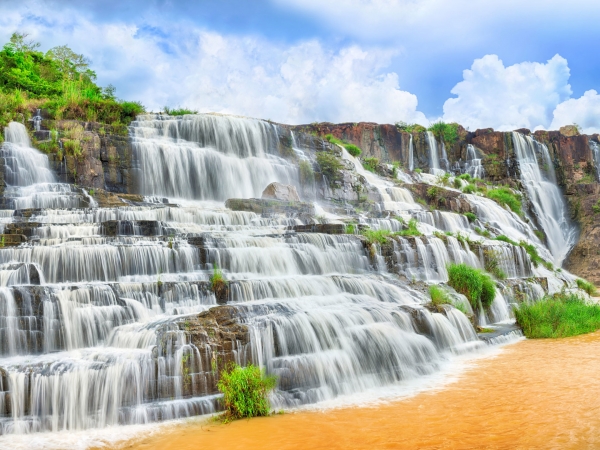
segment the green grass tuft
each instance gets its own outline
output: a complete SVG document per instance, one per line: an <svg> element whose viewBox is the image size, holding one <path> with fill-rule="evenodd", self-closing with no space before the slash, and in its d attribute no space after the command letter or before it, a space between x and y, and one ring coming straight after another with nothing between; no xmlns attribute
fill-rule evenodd
<svg viewBox="0 0 600 450"><path fill-rule="evenodd" d="M217 385L220 392L223 393L223 403L225 408L225 412L223 418L226 422L231 420L261 416L267 416L270 412L270 406L268 398L269 392L275 388L277 381L275 376L266 376L260 368L251 364L243 368L237 364L233 364L221 372L219 381Z"/></svg>
<svg viewBox="0 0 600 450"><path fill-rule="evenodd" d="M177 116L188 115L198 114L198 111L185 108L171 108L165 105L163 109L166 114L173 116Z"/></svg>
<svg viewBox="0 0 600 450"><path fill-rule="evenodd" d="M595 296L597 293L597 289L595 285L583 279L578 278L576 281L578 288L586 292L587 294L591 296Z"/></svg>
<svg viewBox="0 0 600 450"><path fill-rule="evenodd" d="M522 303L514 310L517 323L523 330L526 337L531 338L557 338L580 335L600 329L600 304L589 304L579 297L573 294L557 294L552 297L547 297L532 304Z"/></svg>
<svg viewBox="0 0 600 450"><path fill-rule="evenodd" d="M429 288L429 293L431 297L432 305L437 306L444 304L453 304L448 294L444 289L437 285L431 285Z"/></svg>
<svg viewBox="0 0 600 450"><path fill-rule="evenodd" d="M475 185L471 183L462 188L462 192L467 194L471 194L475 193L477 189Z"/></svg>
<svg viewBox="0 0 600 450"><path fill-rule="evenodd" d="M495 283L488 274L478 269L462 264L448 264L448 271L449 279L448 284L461 294L465 295L474 309L477 308L480 300L483 308L488 308L492 303L494 299L496 291Z"/></svg>
<svg viewBox="0 0 600 450"><path fill-rule="evenodd" d="M493 189L487 191L486 196L491 199L502 205L506 204L510 209L518 215L522 215L522 206L521 201L518 195L514 193L509 189L504 187Z"/></svg>
<svg viewBox="0 0 600 450"><path fill-rule="evenodd" d="M380 244L386 244L387 240L392 233L388 230L375 230L367 229L362 231L362 235L366 237L369 244L377 243Z"/></svg>
<svg viewBox="0 0 600 450"><path fill-rule="evenodd" d="M374 157L370 157L368 158L364 158L362 162L363 168L371 172L375 173L379 164L379 159Z"/></svg>

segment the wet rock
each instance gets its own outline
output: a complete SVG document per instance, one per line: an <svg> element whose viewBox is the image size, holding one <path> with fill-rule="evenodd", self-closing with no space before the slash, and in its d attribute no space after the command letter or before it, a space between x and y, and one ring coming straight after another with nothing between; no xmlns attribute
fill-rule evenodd
<svg viewBox="0 0 600 450"><path fill-rule="evenodd" d="M263 192L261 198L264 199L272 199L286 201L301 201L296 190L295 186L282 184L283 183L273 182L266 187Z"/></svg>
<svg viewBox="0 0 600 450"><path fill-rule="evenodd" d="M226 207L234 211L249 211L264 216L270 216L276 214L284 214L289 217L296 217L302 215L314 216L315 212L314 205L309 203L294 201L287 201L268 199L228 199L225 204Z"/></svg>
<svg viewBox="0 0 600 450"><path fill-rule="evenodd" d="M288 227L288 229L296 232L307 233L335 234L345 234L346 229L346 225L342 223L331 223L327 224L317 224L297 225Z"/></svg>

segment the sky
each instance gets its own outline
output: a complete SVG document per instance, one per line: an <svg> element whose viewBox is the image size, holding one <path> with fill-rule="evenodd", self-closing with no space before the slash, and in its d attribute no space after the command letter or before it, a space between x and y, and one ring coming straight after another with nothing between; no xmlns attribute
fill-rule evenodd
<svg viewBox="0 0 600 450"><path fill-rule="evenodd" d="M13 31L26 32L46 50L64 44L90 58L100 85L114 84L121 99L141 101L148 110L158 111L167 106L248 116L293 124L328 121L337 122L419 123L425 125L441 120L458 122L471 130L490 127L500 130L520 129L555 129L575 122L587 133L600 132L600 24L600 3L596 0L349 0L59 0L0 0L0 42L7 42Z"/></svg>

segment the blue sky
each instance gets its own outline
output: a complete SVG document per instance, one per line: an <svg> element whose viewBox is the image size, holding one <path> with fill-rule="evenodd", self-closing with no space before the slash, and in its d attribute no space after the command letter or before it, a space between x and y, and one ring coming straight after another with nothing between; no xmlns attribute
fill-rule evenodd
<svg viewBox="0 0 600 450"><path fill-rule="evenodd" d="M143 101L150 109L159 110L163 105L191 107L203 112L211 111L252 116L290 123L321 121L428 122L439 120L455 120L472 129L491 126L500 129L527 127L548 129L575 122L589 132L600 131L600 60L598 56L600 1L446 0L251 0L192 1L158 0L132 1L0 0L0 39L6 41L14 30L29 32L46 49L63 43L92 59L100 84L114 83L121 98Z"/></svg>

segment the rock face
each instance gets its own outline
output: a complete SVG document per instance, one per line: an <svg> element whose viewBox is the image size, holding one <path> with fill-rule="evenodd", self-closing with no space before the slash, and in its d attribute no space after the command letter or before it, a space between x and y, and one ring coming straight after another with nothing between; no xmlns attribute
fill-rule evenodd
<svg viewBox="0 0 600 450"><path fill-rule="evenodd" d="M262 193L261 199L272 199L286 201L300 201L300 199L295 186L282 184L277 182L273 182L268 185Z"/></svg>
<svg viewBox="0 0 600 450"><path fill-rule="evenodd" d="M289 201L262 199L227 199L225 206L235 211L245 211L252 212L264 216L269 216L275 214L284 214L290 217L297 217L303 215L311 216L315 214L315 209L313 204L296 201Z"/></svg>

